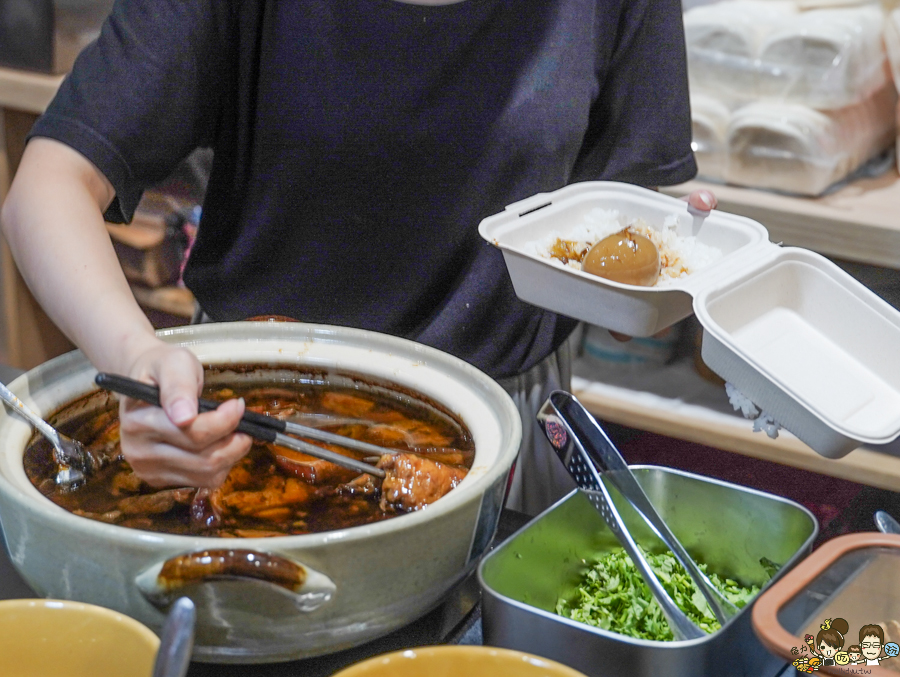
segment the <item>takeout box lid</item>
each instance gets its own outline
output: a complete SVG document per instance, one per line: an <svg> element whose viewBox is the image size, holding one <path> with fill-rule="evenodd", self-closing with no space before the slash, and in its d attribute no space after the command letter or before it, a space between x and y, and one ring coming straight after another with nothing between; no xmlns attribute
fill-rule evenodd
<svg viewBox="0 0 900 677"><path fill-rule="evenodd" d="M772 247L757 266L744 268L716 286L707 286L693 300L694 311L704 330L702 352L704 363L822 456L838 459L863 444L884 445L900 436L900 352L900 312L825 257L804 249Z"/></svg>
<svg viewBox="0 0 900 677"><path fill-rule="evenodd" d="M685 201L632 185L609 182L583 182L521 200L480 223L480 236L501 249L517 295L526 302L593 324L634 336L649 336L694 313L704 328L702 355L707 365L793 434L824 457L837 458L864 444L887 444L900 436L900 353L890 347L900 345L900 313L826 258L801 248L783 248L769 241L766 228L754 220L713 210L706 218L693 214ZM722 249L722 258L685 277L660 287L643 288L614 282L557 264L526 251L526 245L556 230L564 233L594 208L614 209L631 219L640 218L657 229L670 214L677 218L676 232Z"/></svg>
<svg viewBox="0 0 900 677"><path fill-rule="evenodd" d="M900 557L900 535L867 532L839 536L825 543L783 576L756 599L752 612L752 627L760 642L772 653L792 661L799 656L792 654L791 648L805 646L804 638L784 628L780 615L788 605L830 570L842 558L855 552L872 551L874 558L884 551ZM860 626L853 617L859 613L860 608L865 615L867 602L874 604L875 599L856 600L859 606L855 609L838 608L832 596L827 596L809 618L817 626L828 617L847 617L850 627L844 649L856 643L850 639ZM881 589L881 603L885 602L884 595L897 614L897 619L860 617L863 624L874 624L890 620L900 620L900 579L895 578L894 586L886 585ZM852 597L862 593L858 588L848 589L853 580L835 580L824 584L834 583L833 593L845 591ZM848 666L819 666L818 672L833 675L848 675ZM866 674L884 677L898 673L880 666L865 666ZM825 593L816 590L817 597ZM888 659L900 662L900 657Z"/></svg>

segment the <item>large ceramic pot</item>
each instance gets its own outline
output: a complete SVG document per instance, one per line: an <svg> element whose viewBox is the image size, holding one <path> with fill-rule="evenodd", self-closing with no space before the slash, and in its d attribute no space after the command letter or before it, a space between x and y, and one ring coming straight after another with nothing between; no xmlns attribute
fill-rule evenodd
<svg viewBox="0 0 900 677"><path fill-rule="evenodd" d="M191 597L199 607L195 659L222 662L266 662L320 655L356 645L399 628L437 605L448 590L475 567L495 530L509 472L520 443L521 424L512 400L495 382L463 361L422 345L384 335L352 329L295 323L249 322L192 326L160 332L163 339L190 347L204 364L297 364L363 374L423 393L459 416L473 434L476 450L473 468L456 489L423 510L369 525L309 535L251 539L226 539L159 534L100 523L71 514L47 500L29 483L23 468L23 451L33 433L30 427L10 412L0 416L0 518L13 564L38 594L92 603L118 610L158 630L164 621L167 599L154 594L153 581L161 565L172 558L208 550L252 550L256 559L273 558L299 571L303 585L292 590L253 578L240 577L240 566L178 591ZM93 367L76 351L53 360L16 379L9 388L44 417L95 389Z"/></svg>

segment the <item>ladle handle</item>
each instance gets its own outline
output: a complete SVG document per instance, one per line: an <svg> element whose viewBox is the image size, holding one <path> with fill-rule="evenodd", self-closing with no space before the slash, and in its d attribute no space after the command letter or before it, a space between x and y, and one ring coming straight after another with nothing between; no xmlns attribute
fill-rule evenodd
<svg viewBox="0 0 900 677"><path fill-rule="evenodd" d="M59 436L56 430L30 409L2 383L0 383L0 398L15 412L32 424L36 429L53 443L54 447L58 447L60 443Z"/></svg>
<svg viewBox="0 0 900 677"><path fill-rule="evenodd" d="M183 597L176 600L168 614L160 638L160 645L154 667L152 677L185 677L188 671L194 642L194 633L196 614L194 603L188 597Z"/></svg>

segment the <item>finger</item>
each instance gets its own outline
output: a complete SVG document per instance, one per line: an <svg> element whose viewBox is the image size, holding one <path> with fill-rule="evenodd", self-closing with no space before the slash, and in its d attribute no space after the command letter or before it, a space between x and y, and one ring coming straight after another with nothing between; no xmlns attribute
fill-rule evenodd
<svg viewBox="0 0 900 677"><path fill-rule="evenodd" d="M608 330L610 335L617 341L622 342L626 342L631 341L632 337L612 330Z"/></svg>
<svg viewBox="0 0 900 677"><path fill-rule="evenodd" d="M139 454L130 461L135 473L153 487L184 486L215 488L221 486L231 469L249 450L253 440L245 434L235 433L224 438L200 453L188 452L174 446L163 444L152 445L144 454Z"/></svg>
<svg viewBox="0 0 900 677"><path fill-rule="evenodd" d="M689 194L686 199L691 206L701 211L710 211L718 206L717 199L711 191L705 190L698 190Z"/></svg>
<svg viewBox="0 0 900 677"><path fill-rule="evenodd" d="M202 367L194 355L185 350L168 351L165 356L150 362L147 376L159 386L161 406L172 423L179 427L191 424L198 415L198 397L202 389L203 381L203 372Z"/></svg>
<svg viewBox="0 0 900 677"><path fill-rule="evenodd" d="M234 432L239 424L245 410L245 403L243 398L232 399L222 403L215 409L197 416L188 424L179 428L180 433L184 436L186 444L178 445L188 449L202 449L208 447L224 437Z"/></svg>
<svg viewBox="0 0 900 677"><path fill-rule="evenodd" d="M134 407L127 405L125 410L120 414L122 438L134 444L165 444L193 453L201 453L235 431L245 410L244 400L240 399L225 401L217 409L197 415L187 424L179 426L174 423L165 411L157 407L140 406Z"/></svg>

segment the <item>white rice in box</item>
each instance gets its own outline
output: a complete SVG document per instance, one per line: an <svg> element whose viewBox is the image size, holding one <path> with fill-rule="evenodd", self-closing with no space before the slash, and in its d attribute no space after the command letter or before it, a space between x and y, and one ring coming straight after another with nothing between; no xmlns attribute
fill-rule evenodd
<svg viewBox="0 0 900 677"><path fill-rule="evenodd" d="M699 241L693 236L684 237L677 234L677 215L668 215L659 228L651 227L640 219L629 220L616 210L594 208L567 232L551 231L541 239L528 242L523 248L524 253L546 259L555 265L581 270L580 260L570 259L564 262L552 254L552 250L559 241L568 243L573 250L586 253L594 244L609 236L626 229L649 238L659 250L661 267L656 286L660 287L678 280L711 264L721 258L722 251Z"/></svg>

